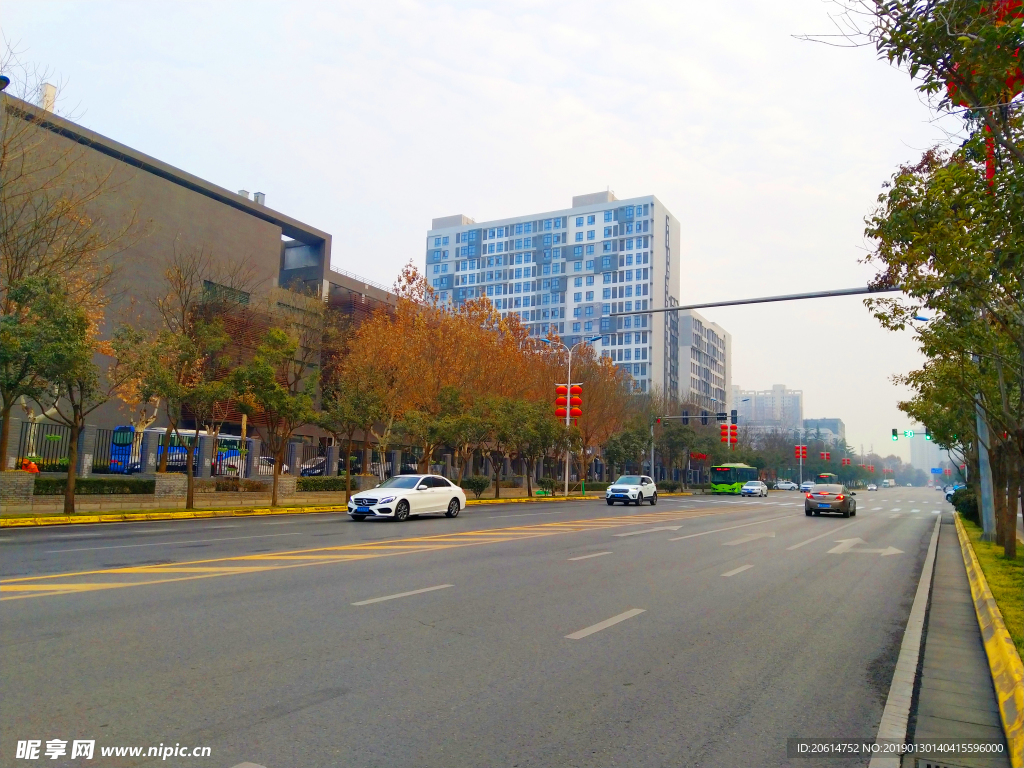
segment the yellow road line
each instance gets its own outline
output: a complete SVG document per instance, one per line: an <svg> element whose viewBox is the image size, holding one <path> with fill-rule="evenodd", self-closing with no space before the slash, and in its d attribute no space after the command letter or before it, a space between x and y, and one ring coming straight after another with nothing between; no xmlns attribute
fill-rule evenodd
<svg viewBox="0 0 1024 768"><path fill-rule="evenodd" d="M681 510L669 512L568 522L556 522L489 530L427 536L379 542L368 542L311 549L216 558L172 564L113 568L0 580L0 592L15 593L0 600L19 599L115 588L149 585L244 574L426 552L452 548L513 541L571 532L588 531L728 514L739 510L731 509L717 512L701 512L697 514ZM68 579L87 576L115 577L121 574L149 574L158 576L170 573L191 574L180 577L127 582L54 583L51 579ZM267 562L267 566L241 566L246 561ZM285 563L274 566L275 561ZM237 567L227 563L240 563Z"/></svg>

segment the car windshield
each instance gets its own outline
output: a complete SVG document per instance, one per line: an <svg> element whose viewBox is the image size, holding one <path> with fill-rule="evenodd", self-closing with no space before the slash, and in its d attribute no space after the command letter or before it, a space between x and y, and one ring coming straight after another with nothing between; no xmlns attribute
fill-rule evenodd
<svg viewBox="0 0 1024 768"><path fill-rule="evenodd" d="M412 489L416 488L422 478L419 476L394 476L378 486L380 488L389 488Z"/></svg>
<svg viewBox="0 0 1024 768"><path fill-rule="evenodd" d="M746 483L744 487L757 487L760 485L760 481L750 481Z"/></svg>
<svg viewBox="0 0 1024 768"><path fill-rule="evenodd" d="M621 476L616 482L616 484L631 485L641 485L641 480L640 476Z"/></svg>
<svg viewBox="0 0 1024 768"><path fill-rule="evenodd" d="M812 492L817 493L824 493L837 494L842 492L843 488L841 485L829 484L817 484L813 486Z"/></svg>

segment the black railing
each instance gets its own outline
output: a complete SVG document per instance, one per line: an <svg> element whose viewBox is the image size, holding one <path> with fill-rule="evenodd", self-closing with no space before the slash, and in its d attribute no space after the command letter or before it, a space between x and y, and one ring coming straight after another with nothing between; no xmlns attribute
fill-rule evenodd
<svg viewBox="0 0 1024 768"><path fill-rule="evenodd" d="M20 469L34 463L40 472L66 472L68 468L68 459L70 448L71 429L67 426L42 423L22 423L19 445L18 456L16 467Z"/></svg>

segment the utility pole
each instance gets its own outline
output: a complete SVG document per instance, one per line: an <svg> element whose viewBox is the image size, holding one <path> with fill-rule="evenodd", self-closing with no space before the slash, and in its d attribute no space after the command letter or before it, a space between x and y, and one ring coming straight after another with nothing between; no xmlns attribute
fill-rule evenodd
<svg viewBox="0 0 1024 768"><path fill-rule="evenodd" d="M570 402L572 387L571 375L572 355L577 347L588 344L602 337L599 335L586 338L571 347L571 348L561 342L557 342L567 353L567 374L566 393L567 401L566 405L565 424L566 428L570 427L571 419L571 411ZM566 451L564 474L564 496L568 496L571 453L567 446ZM556 343L552 339L542 338L539 340L550 345Z"/></svg>

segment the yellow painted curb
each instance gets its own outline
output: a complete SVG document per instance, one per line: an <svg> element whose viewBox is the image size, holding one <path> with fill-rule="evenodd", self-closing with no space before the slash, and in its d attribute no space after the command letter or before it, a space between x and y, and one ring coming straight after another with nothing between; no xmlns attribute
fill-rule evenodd
<svg viewBox="0 0 1024 768"><path fill-rule="evenodd" d="M987 583L968 536L957 513L954 517L963 557L994 685L1003 725L1009 748L1011 764L1014 768L1024 767L1024 665L1007 630L1002 616Z"/></svg>

